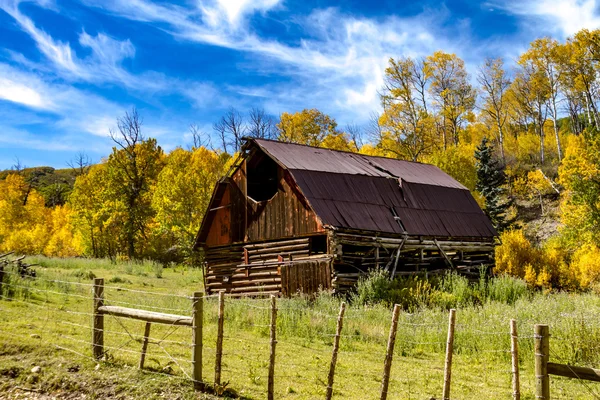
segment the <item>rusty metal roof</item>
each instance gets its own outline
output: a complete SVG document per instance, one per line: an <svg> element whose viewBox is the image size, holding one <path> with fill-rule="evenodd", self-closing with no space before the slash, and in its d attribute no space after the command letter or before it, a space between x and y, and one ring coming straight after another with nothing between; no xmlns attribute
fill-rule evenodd
<svg viewBox="0 0 600 400"><path fill-rule="evenodd" d="M250 139L287 169L317 171L379 177L396 177L408 182L466 189L468 189L434 165L388 158L369 156L356 153L346 152L263 139Z"/></svg>
<svg viewBox="0 0 600 400"><path fill-rule="evenodd" d="M250 139L291 174L303 194L323 224L338 228L398 234L441 237L470 238L491 238L497 235L487 216L482 211L467 188L433 165L324 149L301 145L258 139Z"/></svg>

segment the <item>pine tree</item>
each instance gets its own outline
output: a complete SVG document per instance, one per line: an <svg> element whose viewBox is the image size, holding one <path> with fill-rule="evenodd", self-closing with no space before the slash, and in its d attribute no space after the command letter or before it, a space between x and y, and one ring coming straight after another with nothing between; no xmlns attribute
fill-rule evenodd
<svg viewBox="0 0 600 400"><path fill-rule="evenodd" d="M507 214L508 210L512 205L512 200L504 201L502 199L505 195L505 190L506 176L504 171L504 167L494 156L494 149L493 145L489 144L487 137L484 137L475 152L477 172L477 179L476 190L479 191L485 200L485 211L494 226L499 233L510 227L514 222L514 218L508 218Z"/></svg>

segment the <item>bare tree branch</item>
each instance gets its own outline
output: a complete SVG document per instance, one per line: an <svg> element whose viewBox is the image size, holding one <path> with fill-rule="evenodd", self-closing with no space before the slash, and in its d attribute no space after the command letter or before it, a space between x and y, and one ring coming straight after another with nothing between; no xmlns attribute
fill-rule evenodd
<svg viewBox="0 0 600 400"><path fill-rule="evenodd" d="M90 159L86 153L80 150L74 158L67 162L67 165L74 170L77 176L83 175L87 173L92 164Z"/></svg>

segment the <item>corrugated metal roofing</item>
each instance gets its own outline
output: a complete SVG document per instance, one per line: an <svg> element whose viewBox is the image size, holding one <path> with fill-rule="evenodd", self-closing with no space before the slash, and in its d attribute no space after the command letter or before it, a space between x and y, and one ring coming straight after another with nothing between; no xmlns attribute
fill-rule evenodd
<svg viewBox="0 0 600 400"><path fill-rule="evenodd" d="M432 165L389 158L368 156L360 154L333 150L289 143L260 139L252 139L267 153L277 160L288 169L316 171L382 177L395 177L402 178L405 182L410 182L466 189L464 186L442 171L437 167Z"/></svg>
<svg viewBox="0 0 600 400"><path fill-rule="evenodd" d="M311 206L324 224L340 228L399 234L445 237L478 237L491 238L497 235L487 216L481 210L468 189L433 165L376 157L293 144L257 139L252 139L257 145L289 171Z"/></svg>

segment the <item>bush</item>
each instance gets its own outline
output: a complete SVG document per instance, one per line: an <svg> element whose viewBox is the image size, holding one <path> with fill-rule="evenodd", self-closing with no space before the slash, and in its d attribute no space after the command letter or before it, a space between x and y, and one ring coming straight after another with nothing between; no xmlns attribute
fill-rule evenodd
<svg viewBox="0 0 600 400"><path fill-rule="evenodd" d="M78 269L72 273L73 276L78 278L81 279L88 280L92 280L96 278L96 275L90 270Z"/></svg>
<svg viewBox="0 0 600 400"><path fill-rule="evenodd" d="M442 291L451 294L454 298L456 302L456 306L465 306L475 304L482 304L482 298L481 294L475 285L471 284L467 278L458 274L455 272L449 272L441 279L440 290Z"/></svg>
<svg viewBox="0 0 600 400"><path fill-rule="evenodd" d="M500 236L501 245L497 246L495 250L495 257L496 263L495 272L501 274L507 274L521 278L525 278L526 268L527 265L531 265L537 271L540 259L540 254L539 250L535 249L525 237L522 230L512 230L503 232Z"/></svg>
<svg viewBox="0 0 600 400"><path fill-rule="evenodd" d="M118 276L114 276L107 282L116 284L121 283L131 284L132 282L129 280L125 278L122 278Z"/></svg>
<svg viewBox="0 0 600 400"><path fill-rule="evenodd" d="M527 283L521 279L505 275L500 275L489 280L486 290L486 297L488 301L496 301L512 305L518 300L522 298L528 298L532 293L528 290Z"/></svg>
<svg viewBox="0 0 600 400"><path fill-rule="evenodd" d="M356 288L356 293L353 299L354 302L363 305L383 303L389 304L392 286L392 282L389 278L389 276L383 269L373 269L364 277L362 277L358 280Z"/></svg>
<svg viewBox="0 0 600 400"><path fill-rule="evenodd" d="M450 272L440 278L425 278L417 276L390 280L386 272L382 270L373 270L358 282L356 292L352 298L353 304L366 305L382 304L386 306L398 303L404 310L415 311L426 307L444 309L481 305L486 302L493 301L511 305L522 298L526 298L532 294L524 280L504 274L490 279L486 279L485 270L482 270L480 281L476 283L472 283L465 277L455 272Z"/></svg>
<svg viewBox="0 0 600 400"><path fill-rule="evenodd" d="M592 285L600 282L600 250L596 245L590 244L585 244L577 250L573 256L571 267L577 276L578 282L581 288L586 289Z"/></svg>
<svg viewBox="0 0 600 400"><path fill-rule="evenodd" d="M358 281L355 294L352 299L353 303L364 305L382 304L387 305L398 304L404 309L412 311L428 304L433 288L429 280L416 276L396 279L392 281L389 276L384 270L378 269L374 269Z"/></svg>

